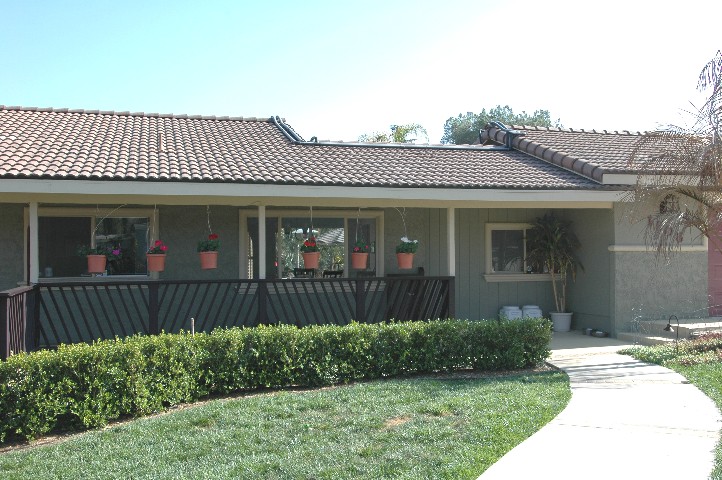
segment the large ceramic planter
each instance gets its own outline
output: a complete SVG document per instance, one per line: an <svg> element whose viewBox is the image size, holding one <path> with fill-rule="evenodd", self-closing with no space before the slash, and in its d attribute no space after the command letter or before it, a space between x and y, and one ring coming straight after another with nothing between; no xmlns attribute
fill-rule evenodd
<svg viewBox="0 0 722 480"><path fill-rule="evenodd" d="M304 261L304 268L311 268L315 269L319 268L320 252L304 252L302 254Z"/></svg>
<svg viewBox="0 0 722 480"><path fill-rule="evenodd" d="M199 256L202 269L213 269L217 268L218 258L218 251L206 251L204 252L199 252Z"/></svg>
<svg viewBox="0 0 722 480"><path fill-rule="evenodd" d="M351 265L353 269L366 269L367 267L369 253L351 253Z"/></svg>
<svg viewBox="0 0 722 480"><path fill-rule="evenodd" d="M553 331L558 332L566 332L570 331L571 327L571 322L573 313L561 312L550 312L553 324Z"/></svg>
<svg viewBox="0 0 722 480"><path fill-rule="evenodd" d="M88 269L88 273L104 273L106 269L107 257L104 255L87 255Z"/></svg>
<svg viewBox="0 0 722 480"><path fill-rule="evenodd" d="M414 253L397 253L397 263L399 269L409 269L413 268Z"/></svg>
<svg viewBox="0 0 722 480"><path fill-rule="evenodd" d="M146 254L147 262L147 270L150 272L160 272L164 271L165 264L166 254Z"/></svg>

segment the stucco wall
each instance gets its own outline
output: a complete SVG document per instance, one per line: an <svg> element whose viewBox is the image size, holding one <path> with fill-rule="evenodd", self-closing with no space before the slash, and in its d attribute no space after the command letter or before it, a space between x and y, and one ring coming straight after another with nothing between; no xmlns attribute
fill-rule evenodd
<svg viewBox="0 0 722 480"><path fill-rule="evenodd" d="M24 205L20 204L0 204L0 247L0 290L4 290L18 286L18 282L22 282L24 278L24 236L23 232L24 220Z"/></svg>
<svg viewBox="0 0 722 480"><path fill-rule="evenodd" d="M610 263L612 270L612 295L610 299L615 319L615 328L617 332L626 332L635 329L635 320L668 318L672 313L680 318L698 318L707 316L707 295L708 267L706 251L676 251L669 260L656 256L654 252L645 250L644 234L645 226L644 221L629 223L629 210L625 205L617 204L615 208L615 251L610 253ZM696 231L685 235L684 245L702 245L703 241Z"/></svg>
<svg viewBox="0 0 722 480"><path fill-rule="evenodd" d="M667 262L657 260L653 253L639 252L617 252L612 255L614 290L614 314L617 333L634 330L633 320L668 318L670 314L675 314L679 319L707 317L707 255L703 252L694 252L678 253Z"/></svg>
<svg viewBox="0 0 722 480"><path fill-rule="evenodd" d="M218 268L213 270L201 270L197 251L197 242L208 237L208 230L205 206L160 206L159 211L159 236L169 247L165 271L160 274L160 279L216 279L239 278L239 216L237 207L212 206L210 210L210 220L213 231L219 235L220 245Z"/></svg>

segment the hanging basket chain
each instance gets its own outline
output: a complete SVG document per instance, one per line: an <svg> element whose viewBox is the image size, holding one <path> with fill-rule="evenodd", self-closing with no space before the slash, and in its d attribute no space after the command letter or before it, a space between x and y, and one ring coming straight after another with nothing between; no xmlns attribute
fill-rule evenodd
<svg viewBox="0 0 722 480"><path fill-rule="evenodd" d="M207 214L207 225L209 233L210 234L214 233L213 232L211 228L210 217L210 209L209 205L206 206Z"/></svg>

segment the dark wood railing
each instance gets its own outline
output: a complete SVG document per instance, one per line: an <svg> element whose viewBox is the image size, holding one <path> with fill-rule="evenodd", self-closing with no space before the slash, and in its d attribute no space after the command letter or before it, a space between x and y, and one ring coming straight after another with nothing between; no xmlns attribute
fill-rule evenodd
<svg viewBox="0 0 722 480"><path fill-rule="evenodd" d="M214 328L235 326L252 327L261 324L290 324L298 326L333 324L344 325L353 320L363 323L374 323L390 320L422 320L452 317L454 313L454 278L450 277L405 276L400 277L258 280L166 281L91 281L47 283L0 292L2 339L0 357L5 358L12 353L56 346L61 343L72 343L127 336L138 333L152 334L190 330L193 318L195 331L209 331Z"/></svg>
<svg viewBox="0 0 722 480"><path fill-rule="evenodd" d="M26 286L0 292L0 359L4 359L14 353L31 350L37 343L35 336L36 316L36 309L37 287Z"/></svg>

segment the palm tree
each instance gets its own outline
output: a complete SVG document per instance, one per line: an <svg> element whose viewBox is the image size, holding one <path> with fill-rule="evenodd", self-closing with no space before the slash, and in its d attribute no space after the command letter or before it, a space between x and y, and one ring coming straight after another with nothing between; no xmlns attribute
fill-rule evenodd
<svg viewBox="0 0 722 480"><path fill-rule="evenodd" d="M707 238L716 249L722 251L722 238L720 233L722 222L722 138L720 129L722 117L722 51L718 51L715 57L707 63L699 75L698 86L699 91L711 89L710 96L694 114L694 120L691 127L670 126L662 130L646 133L636 145L630 157L630 166L639 172L635 187L629 198L633 202L632 219L646 218L645 242L656 250L658 256L669 257L684 241L685 234L695 229Z"/></svg>

